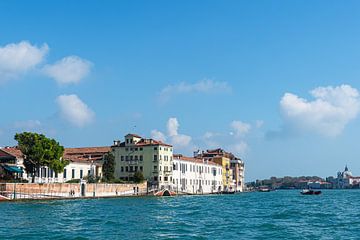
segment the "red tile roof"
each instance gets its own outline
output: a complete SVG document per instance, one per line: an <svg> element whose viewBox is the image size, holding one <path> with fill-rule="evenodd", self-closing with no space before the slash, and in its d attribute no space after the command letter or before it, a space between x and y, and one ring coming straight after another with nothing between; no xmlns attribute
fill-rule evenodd
<svg viewBox="0 0 360 240"><path fill-rule="evenodd" d="M64 155L64 159L69 160L73 162L84 162L97 161L102 160L104 155L111 150L111 148L107 146L103 147L93 147L73 148L65 148Z"/></svg>
<svg viewBox="0 0 360 240"><path fill-rule="evenodd" d="M128 134L124 137L131 136L139 138L143 138L142 137L136 134L128 133L130 134Z"/></svg>
<svg viewBox="0 0 360 240"><path fill-rule="evenodd" d="M19 159L19 158L23 158L23 155L19 148L16 146L14 147L5 147L0 149L1 150L6 153L11 155Z"/></svg>

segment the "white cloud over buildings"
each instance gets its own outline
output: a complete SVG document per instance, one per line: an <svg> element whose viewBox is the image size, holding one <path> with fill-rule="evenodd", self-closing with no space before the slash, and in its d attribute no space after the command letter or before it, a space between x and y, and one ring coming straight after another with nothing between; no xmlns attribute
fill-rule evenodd
<svg viewBox="0 0 360 240"><path fill-rule="evenodd" d="M22 41L18 43L11 43L4 46L0 48L0 83L12 79L16 78L20 75L25 73L30 70L35 68L39 64L43 61L49 49L48 45L44 44L40 47L33 45L27 41Z"/></svg>
<svg viewBox="0 0 360 240"><path fill-rule="evenodd" d="M60 115L64 120L77 127L83 127L89 124L93 121L95 117L95 113L76 95L74 94L70 94L72 95L61 95L57 97L56 102L58 104Z"/></svg>
<svg viewBox="0 0 360 240"><path fill-rule="evenodd" d="M285 125L298 130L303 131L315 132L325 136L336 136L341 134L346 125L352 120L356 118L360 109L360 102L358 90L348 85L342 85L334 87L330 86L326 87L320 87L313 89L310 93L314 99L312 100L308 100L291 93L285 93L280 102L280 106Z"/></svg>
<svg viewBox="0 0 360 240"><path fill-rule="evenodd" d="M58 61L53 64L46 65L43 69L44 74L56 80L58 84L64 85L65 84L78 83L84 78L89 75L91 69L92 63L88 61L77 56L68 56Z"/></svg>

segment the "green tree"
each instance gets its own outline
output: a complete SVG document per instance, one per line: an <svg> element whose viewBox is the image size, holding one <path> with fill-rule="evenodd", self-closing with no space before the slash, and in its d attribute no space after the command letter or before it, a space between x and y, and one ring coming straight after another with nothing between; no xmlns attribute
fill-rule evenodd
<svg viewBox="0 0 360 240"><path fill-rule="evenodd" d="M18 147L22 152L24 156L24 165L27 172L32 174L32 182L34 182L35 177L39 170L41 166L46 166L53 170L56 173L60 173L64 171L64 167L70 162L62 159L64 151L64 147L59 144L56 140L47 138L45 135L36 133L26 132L22 133L18 133L15 135L15 139L18 143Z"/></svg>
<svg viewBox="0 0 360 240"><path fill-rule="evenodd" d="M103 171L104 179L106 182L110 182L114 180L115 179L114 175L115 169L115 159L114 155L110 152L109 152L104 155Z"/></svg>
<svg viewBox="0 0 360 240"><path fill-rule="evenodd" d="M134 173L133 180L135 183L140 183L144 181L145 179L142 173L143 172L138 171Z"/></svg>

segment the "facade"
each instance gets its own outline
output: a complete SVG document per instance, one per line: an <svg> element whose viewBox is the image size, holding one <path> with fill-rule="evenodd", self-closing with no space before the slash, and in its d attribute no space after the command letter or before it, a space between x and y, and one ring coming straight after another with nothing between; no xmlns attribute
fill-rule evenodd
<svg viewBox="0 0 360 240"><path fill-rule="evenodd" d="M215 193L223 191L223 177L222 172L223 170L222 166L214 162L203 159L183 156L183 155L178 154L173 156L173 185L172 189L177 192L192 194L198 194Z"/></svg>
<svg viewBox="0 0 360 240"><path fill-rule="evenodd" d="M220 148L216 149L208 150L200 152L198 151L193 154L197 158L203 158L216 163L222 165L223 183L223 191L237 191L242 192L245 187L244 175L245 169L244 162L233 154L229 152L227 152Z"/></svg>
<svg viewBox="0 0 360 240"><path fill-rule="evenodd" d="M110 151L110 147L91 147L87 148L65 148L63 159L71 161L64 169L64 172L57 174L51 169L45 166L40 168L34 178L35 183L42 183L65 182L74 179L81 179L90 175L101 178L102 174L102 161L104 154ZM32 181L32 174L28 174L26 171L23 163L24 159L23 155L19 148L15 147L6 147L1 149L0 150L0 161L3 167L8 166L14 167L22 171L15 176L24 180Z"/></svg>
<svg viewBox="0 0 360 240"><path fill-rule="evenodd" d="M141 172L145 178L152 187L161 189L166 188L171 188L173 180L172 172L173 162L173 146L156 140L143 138L135 134L127 134L124 138L124 142L117 140L112 147L112 151L115 157L115 177L124 180L132 180L135 172Z"/></svg>

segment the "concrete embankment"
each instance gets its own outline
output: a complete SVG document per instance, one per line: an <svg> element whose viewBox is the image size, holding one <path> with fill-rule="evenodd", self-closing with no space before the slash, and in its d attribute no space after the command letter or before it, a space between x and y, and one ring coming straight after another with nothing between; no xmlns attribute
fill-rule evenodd
<svg viewBox="0 0 360 240"><path fill-rule="evenodd" d="M112 197L128 196L141 195L146 195L147 191L146 183L136 184L118 184L96 183L46 183L42 184L30 183L0 183L0 201L2 200L39 199L54 199L71 198Z"/></svg>

